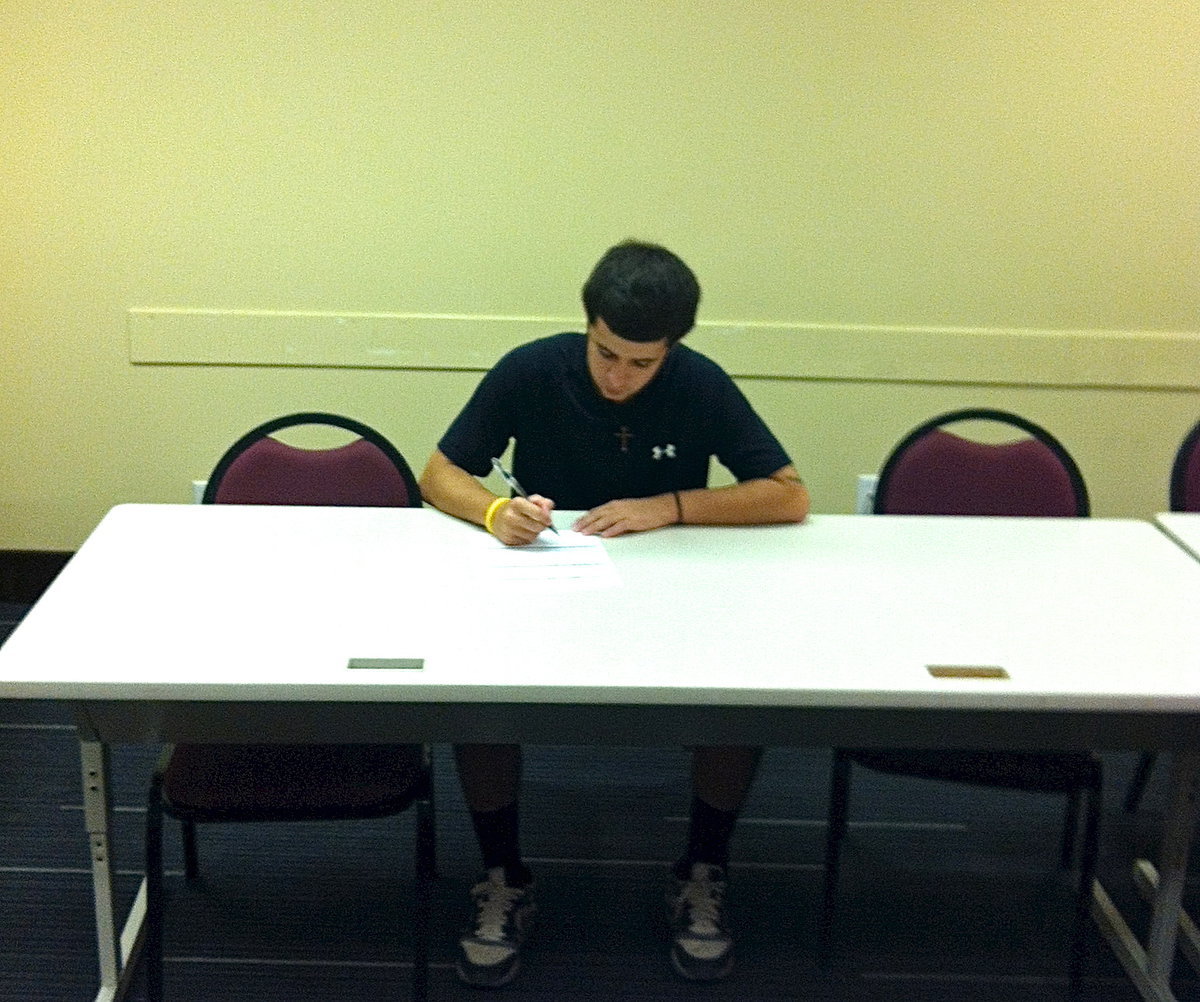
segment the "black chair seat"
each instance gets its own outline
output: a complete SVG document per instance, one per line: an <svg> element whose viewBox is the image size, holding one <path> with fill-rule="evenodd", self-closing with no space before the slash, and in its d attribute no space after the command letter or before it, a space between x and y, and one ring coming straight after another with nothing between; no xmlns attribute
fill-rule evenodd
<svg viewBox="0 0 1200 1002"><path fill-rule="evenodd" d="M295 821L353 817L382 817L405 810L415 799L425 794L423 749L415 745L176 745L162 776L163 809L178 818L202 822L239 821Z"/></svg>
<svg viewBox="0 0 1200 1002"><path fill-rule="evenodd" d="M1102 774L1101 763L1095 755L1087 752L1029 752L1001 750L896 750L850 749L845 752L857 764L878 772L1047 793L1070 793L1081 788L1099 789Z"/></svg>

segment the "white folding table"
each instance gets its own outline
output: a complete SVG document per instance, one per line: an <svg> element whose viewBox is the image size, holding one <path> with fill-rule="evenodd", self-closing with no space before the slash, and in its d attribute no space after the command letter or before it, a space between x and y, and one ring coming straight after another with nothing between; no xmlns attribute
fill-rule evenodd
<svg viewBox="0 0 1200 1002"><path fill-rule="evenodd" d="M141 902L120 932L113 911L108 836L107 745L143 741L517 741L535 743L842 745L1162 750L1175 753L1175 828L1192 823L1200 755L1200 617L1194 616L1200 565L1150 524L1124 520L815 516L802 526L719 528L677 527L608 541L617 585L514 575L494 558L500 545L477 529L429 510L126 505L112 509L0 651L0 696L65 700L74 706L83 752L86 817L93 849L102 1000L116 997L137 937ZM1146 999L1167 1000L1181 890L1180 870L1164 868L1148 955L1130 968ZM1121 921L1097 884L1095 913L1103 925Z"/></svg>
<svg viewBox="0 0 1200 1002"><path fill-rule="evenodd" d="M1143 858L1134 862L1134 883L1141 893L1152 900L1164 884L1176 882L1181 893L1189 854L1200 812L1200 794L1194 782L1189 784L1186 777L1173 773L1171 784L1173 803L1168 811L1160 851L1160 868ZM1167 535L1195 558L1200 559L1200 513L1169 512L1157 515L1155 521ZM1136 979L1138 966L1149 966L1143 954L1133 943L1126 927L1118 924L1109 931L1109 939L1118 955ZM1177 918L1180 948L1194 969L1200 972L1200 928L1187 914L1180 911ZM1169 935L1167 925L1172 916L1161 909L1156 912L1149 936L1150 941ZM1153 956L1162 957L1164 953L1151 951ZM1168 895L1173 898L1176 892L1173 887Z"/></svg>

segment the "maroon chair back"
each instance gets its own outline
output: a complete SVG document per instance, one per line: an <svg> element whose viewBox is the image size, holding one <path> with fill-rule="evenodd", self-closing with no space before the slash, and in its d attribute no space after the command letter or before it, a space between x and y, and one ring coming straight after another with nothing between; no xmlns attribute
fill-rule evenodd
<svg viewBox="0 0 1200 1002"><path fill-rule="evenodd" d="M1086 516L1090 512L1086 488L1076 463L1061 444L1044 429L1016 415L994 410L976 409L950 412L917 427L898 444L883 466L876 491L874 510L878 514L1034 516ZM971 420L995 422L1004 425L1020 436L1017 440L998 443L975 441L946 430L945 425Z"/></svg>
<svg viewBox="0 0 1200 1002"><path fill-rule="evenodd" d="M392 444L371 427L338 415L312 412L285 416L262 424L235 442L218 462L206 486L203 502L229 504L421 507L420 492L408 464ZM299 448L271 437L276 431L301 425L325 425L341 428L357 436L353 441L336 447L320 449Z"/></svg>
<svg viewBox="0 0 1200 1002"><path fill-rule="evenodd" d="M1172 467L1170 486L1170 507L1172 511L1195 512L1200 511L1200 422L1187 435L1178 450Z"/></svg>

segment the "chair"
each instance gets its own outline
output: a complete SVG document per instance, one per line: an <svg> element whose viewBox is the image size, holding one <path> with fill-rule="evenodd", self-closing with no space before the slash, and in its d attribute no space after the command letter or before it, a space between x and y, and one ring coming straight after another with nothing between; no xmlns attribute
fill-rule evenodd
<svg viewBox="0 0 1200 1002"><path fill-rule="evenodd" d="M412 995L418 1001L427 997L430 907L435 855L432 773L428 749L414 744L283 745L279 744L224 745L180 744L166 750L150 782L145 843L147 887L145 957L148 1001L157 1002L163 998L163 818L166 814L182 822L185 878L193 882L199 874L196 828L197 824L365 819L396 815L415 805L416 896ZM375 430L348 418L322 413L301 413L266 422L236 441L217 463L204 494L204 503L396 506L419 507L422 501L410 468L395 448ZM300 449L270 437L280 430L302 425L331 426L353 434L351 443L331 448Z"/></svg>
<svg viewBox="0 0 1200 1002"><path fill-rule="evenodd" d="M1177 450L1171 469L1169 487L1169 500L1170 510L1176 512L1200 512L1200 421L1188 433ZM1137 810L1157 758L1156 753L1144 752L1140 757L1126 794L1123 806L1126 813L1132 813Z"/></svg>
<svg viewBox="0 0 1200 1002"><path fill-rule="evenodd" d="M919 425L898 444L884 464L877 484L874 512L880 514L1017 515L1088 516L1089 503L1082 475L1066 449L1044 429L1018 416L997 410L971 409L948 413ZM1078 991L1085 954L1087 924L1098 849L1102 772L1099 756L1089 752L1048 752L918 749L837 749L833 753L820 938L821 960L827 964L832 943L841 847L846 833L852 765L888 774L1066 795L1067 811L1060 851L1061 865L1071 866L1082 805L1086 807L1071 947L1069 982L1072 996ZM974 428L998 428L1009 440L998 443L974 440L945 427L964 422L984 422Z"/></svg>

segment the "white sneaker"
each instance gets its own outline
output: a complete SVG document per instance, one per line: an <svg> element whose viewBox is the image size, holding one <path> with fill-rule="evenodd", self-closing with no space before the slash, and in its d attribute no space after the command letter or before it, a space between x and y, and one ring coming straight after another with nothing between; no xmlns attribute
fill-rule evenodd
<svg viewBox="0 0 1200 1002"><path fill-rule="evenodd" d="M686 881L672 875L673 886L666 894L672 937L670 953L672 967L682 977L691 981L715 981L726 977L732 970L734 962L733 940L727 928L724 913L724 901L727 885L725 871L719 866L695 862Z"/></svg>
<svg viewBox="0 0 1200 1002"><path fill-rule="evenodd" d="M470 925L459 940L459 954L456 966L458 977L466 984L477 987L499 987L512 981L518 973L520 948L531 926L537 908L532 897L532 883L521 888L507 885L504 867L496 867L487 871L471 889L472 913Z"/></svg>

